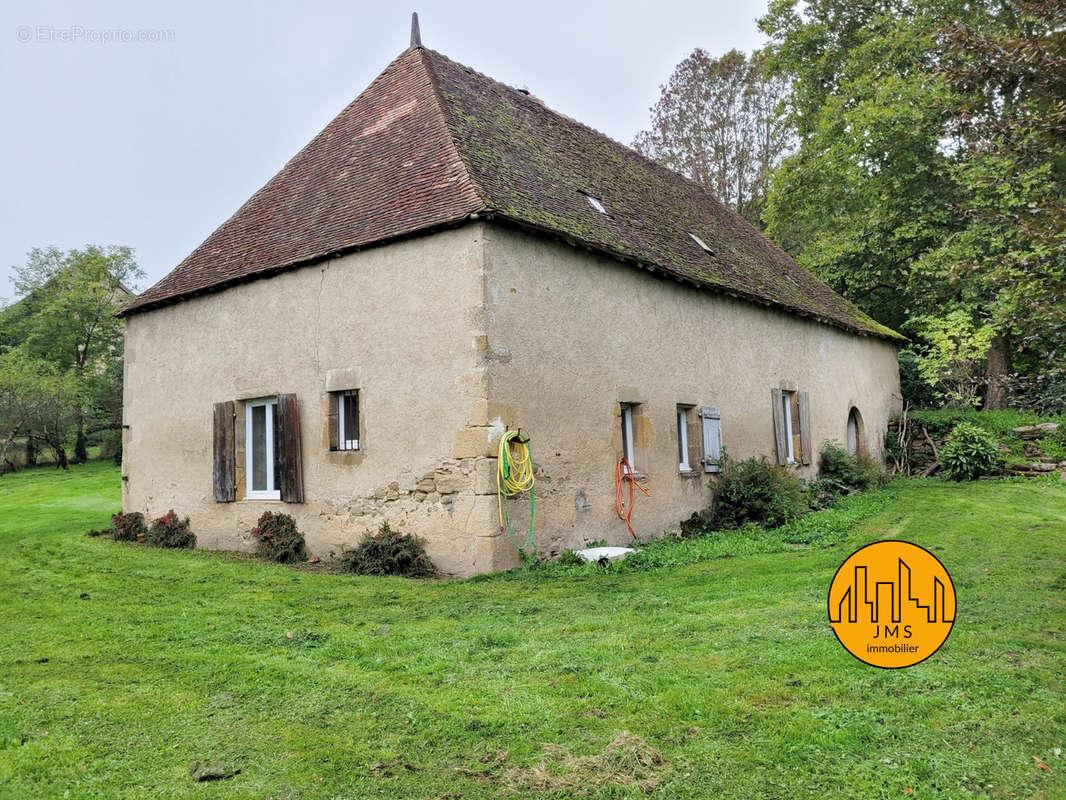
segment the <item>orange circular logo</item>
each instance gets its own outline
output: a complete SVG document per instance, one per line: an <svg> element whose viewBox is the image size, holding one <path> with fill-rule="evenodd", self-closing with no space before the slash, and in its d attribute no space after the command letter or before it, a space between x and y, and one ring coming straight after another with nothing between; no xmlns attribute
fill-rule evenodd
<svg viewBox="0 0 1066 800"><path fill-rule="evenodd" d="M931 656L945 641L953 626L956 610L955 589L946 568L932 553L912 543L895 540L886 540L867 545L848 557L837 571L830 585L828 600L829 621L838 640L855 657L868 664L884 668L900 668L914 665Z"/></svg>

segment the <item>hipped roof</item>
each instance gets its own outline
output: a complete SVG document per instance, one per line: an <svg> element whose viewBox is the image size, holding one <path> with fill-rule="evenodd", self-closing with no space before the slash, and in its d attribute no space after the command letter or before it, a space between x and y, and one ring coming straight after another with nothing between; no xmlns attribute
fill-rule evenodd
<svg viewBox="0 0 1066 800"><path fill-rule="evenodd" d="M118 311L123 316L374 245L480 218L517 226L615 257L698 287L773 306L861 334L902 339L830 289L706 189L588 127L550 109L532 95L500 83L418 45L405 51L278 173L169 274ZM599 213L588 201L589 194L601 201L607 213ZM689 234L696 234L713 252L704 251Z"/></svg>

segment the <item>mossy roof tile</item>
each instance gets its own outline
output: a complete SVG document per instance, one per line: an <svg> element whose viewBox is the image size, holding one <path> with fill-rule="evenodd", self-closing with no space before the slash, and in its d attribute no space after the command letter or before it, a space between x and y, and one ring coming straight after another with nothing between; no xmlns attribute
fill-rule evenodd
<svg viewBox="0 0 1066 800"><path fill-rule="evenodd" d="M701 287L776 306L863 334L901 338L843 299L705 189L586 126L549 109L536 98L491 79L430 50L416 46L404 52L287 165L164 279L123 307L123 315L421 231L460 222L476 214L558 236L611 256L627 259ZM601 199L608 212L603 215L588 204L586 193ZM714 251L710 255L687 235L691 230Z"/></svg>

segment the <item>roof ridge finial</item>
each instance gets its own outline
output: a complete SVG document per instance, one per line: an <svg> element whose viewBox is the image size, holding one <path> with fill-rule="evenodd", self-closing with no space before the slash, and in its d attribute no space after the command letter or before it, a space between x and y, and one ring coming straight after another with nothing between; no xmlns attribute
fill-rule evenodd
<svg viewBox="0 0 1066 800"><path fill-rule="evenodd" d="M417 12L412 12L410 47L422 47L420 33L418 16Z"/></svg>

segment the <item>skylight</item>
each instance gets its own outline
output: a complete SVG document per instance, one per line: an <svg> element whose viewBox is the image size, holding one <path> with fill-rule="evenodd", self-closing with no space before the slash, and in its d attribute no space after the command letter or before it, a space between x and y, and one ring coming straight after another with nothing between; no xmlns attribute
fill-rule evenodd
<svg viewBox="0 0 1066 800"><path fill-rule="evenodd" d="M591 195L586 194L585 196L591 206L597 211L602 214L607 214L606 208L599 199Z"/></svg>
<svg viewBox="0 0 1066 800"><path fill-rule="evenodd" d="M695 242L699 247L708 253L713 256L715 254L711 247L706 244L701 238L694 233L688 231L688 234Z"/></svg>

